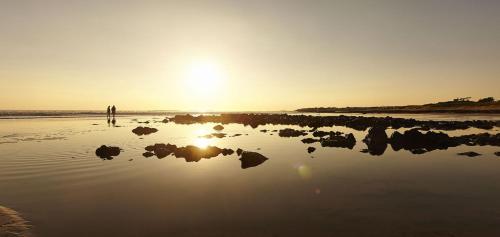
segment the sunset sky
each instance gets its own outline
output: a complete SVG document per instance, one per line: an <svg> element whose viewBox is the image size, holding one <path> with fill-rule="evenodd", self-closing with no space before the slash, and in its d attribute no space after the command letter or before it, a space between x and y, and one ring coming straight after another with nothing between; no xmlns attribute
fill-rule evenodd
<svg viewBox="0 0 500 237"><path fill-rule="evenodd" d="M474 98L490 96L500 97L500 1L491 0L337 1L243 1L50 1L0 0L0 109L103 109L109 104L116 104L120 109L143 110L284 110L320 106L363 106L419 104L469 96Z"/></svg>

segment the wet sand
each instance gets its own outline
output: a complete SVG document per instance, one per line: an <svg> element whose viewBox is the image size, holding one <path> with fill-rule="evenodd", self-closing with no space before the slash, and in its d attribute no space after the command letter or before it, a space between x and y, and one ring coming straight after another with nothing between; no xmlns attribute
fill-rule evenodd
<svg viewBox="0 0 500 237"><path fill-rule="evenodd" d="M14 210L1 206L0 207L0 237L30 237L34 236L30 234L29 231L31 227L26 220L21 217L19 213Z"/></svg>

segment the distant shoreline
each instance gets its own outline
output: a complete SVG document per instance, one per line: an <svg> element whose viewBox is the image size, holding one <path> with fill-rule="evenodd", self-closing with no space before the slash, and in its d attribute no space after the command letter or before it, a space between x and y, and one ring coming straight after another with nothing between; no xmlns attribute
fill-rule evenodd
<svg viewBox="0 0 500 237"><path fill-rule="evenodd" d="M397 106L360 107L345 107L341 108L333 107L325 107L303 108L296 110L298 112L321 113L368 113L409 114L423 114L438 113L461 114L500 114L500 101L494 101L491 96L491 101L486 102L478 101L477 102L460 99L456 99L452 101L434 103L432 104L419 105Z"/></svg>
<svg viewBox="0 0 500 237"><path fill-rule="evenodd" d="M373 114L431 114L435 113L452 114L500 114L500 110L476 110L470 109L472 110L448 109L423 109L419 110L407 109L385 109L381 108L377 109L359 108L340 108L332 109L310 108L305 108L303 109L299 109L295 112L310 113L350 113Z"/></svg>

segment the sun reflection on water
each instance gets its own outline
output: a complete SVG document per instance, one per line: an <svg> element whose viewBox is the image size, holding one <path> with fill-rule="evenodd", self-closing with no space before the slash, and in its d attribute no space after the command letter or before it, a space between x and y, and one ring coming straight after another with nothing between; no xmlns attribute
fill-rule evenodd
<svg viewBox="0 0 500 237"><path fill-rule="evenodd" d="M212 144L212 140L208 138L202 137L203 136L209 134L209 131L205 128L201 128L194 130L194 133L195 137L192 142L194 143L192 144L200 148L205 148L210 145Z"/></svg>

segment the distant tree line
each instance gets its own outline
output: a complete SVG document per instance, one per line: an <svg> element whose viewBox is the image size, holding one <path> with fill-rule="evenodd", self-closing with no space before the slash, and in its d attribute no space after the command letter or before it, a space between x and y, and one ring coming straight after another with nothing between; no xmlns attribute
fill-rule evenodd
<svg viewBox="0 0 500 237"><path fill-rule="evenodd" d="M494 97L484 97L486 98L482 98L477 101L479 103L491 103L495 102L495 101ZM471 97L461 97L463 98L459 98L453 99L452 103L453 102L474 102L472 101L471 101Z"/></svg>

